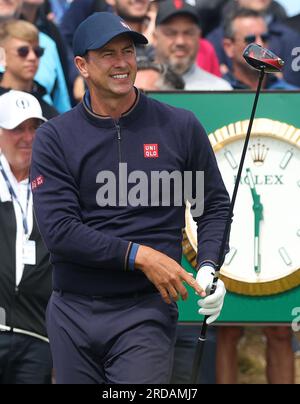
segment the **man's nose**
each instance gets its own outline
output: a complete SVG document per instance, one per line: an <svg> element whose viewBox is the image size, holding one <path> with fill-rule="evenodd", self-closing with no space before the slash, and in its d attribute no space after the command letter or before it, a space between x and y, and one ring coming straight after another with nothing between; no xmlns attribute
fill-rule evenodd
<svg viewBox="0 0 300 404"><path fill-rule="evenodd" d="M29 52L27 56L27 59L31 60L35 60L38 59L38 58L33 48L29 48Z"/></svg>
<svg viewBox="0 0 300 404"><path fill-rule="evenodd" d="M35 132L35 130L33 129L27 128L26 130L25 128L22 134L22 140L28 144L32 143L34 138Z"/></svg>
<svg viewBox="0 0 300 404"><path fill-rule="evenodd" d="M261 35L256 35L256 40L255 42L259 45L263 47L264 47L266 43L263 39Z"/></svg>
<svg viewBox="0 0 300 404"><path fill-rule="evenodd" d="M179 33L178 33L175 38L175 43L178 45L185 45L186 43L186 41L183 34Z"/></svg>
<svg viewBox="0 0 300 404"><path fill-rule="evenodd" d="M123 54L118 54L117 56L116 54L115 61L115 66L119 67L123 67L127 65L127 60L125 55Z"/></svg>

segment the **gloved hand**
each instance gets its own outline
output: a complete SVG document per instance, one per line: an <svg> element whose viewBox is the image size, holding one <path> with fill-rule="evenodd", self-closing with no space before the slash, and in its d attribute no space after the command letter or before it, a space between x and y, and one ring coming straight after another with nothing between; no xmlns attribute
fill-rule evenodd
<svg viewBox="0 0 300 404"><path fill-rule="evenodd" d="M216 320L219 316L224 302L224 298L226 293L226 289L223 281L219 279L217 283L217 287L215 293L211 296L209 295L215 272L212 266L204 266L199 269L196 278L196 280L200 286L205 292L207 296L203 298L198 300L198 304L201 308L198 312L203 315L207 315L210 316L207 321L207 324L210 324Z"/></svg>

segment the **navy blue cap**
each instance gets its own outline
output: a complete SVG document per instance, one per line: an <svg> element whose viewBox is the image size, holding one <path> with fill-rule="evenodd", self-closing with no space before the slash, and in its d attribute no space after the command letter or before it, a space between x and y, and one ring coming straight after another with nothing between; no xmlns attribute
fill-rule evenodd
<svg viewBox="0 0 300 404"><path fill-rule="evenodd" d="M93 14L83 21L78 27L74 35L73 44L73 48L74 56L82 56L89 50L94 50L102 47L118 35L123 34L127 34L131 36L135 44L147 44L148 40L141 34L133 30L118 16L109 12L98 12Z"/></svg>

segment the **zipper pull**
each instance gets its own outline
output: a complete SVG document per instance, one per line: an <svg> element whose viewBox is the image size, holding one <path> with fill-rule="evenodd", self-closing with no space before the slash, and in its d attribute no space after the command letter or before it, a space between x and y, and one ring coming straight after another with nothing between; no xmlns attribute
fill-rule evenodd
<svg viewBox="0 0 300 404"><path fill-rule="evenodd" d="M120 125L118 124L116 124L117 134L118 140L121 141L121 136Z"/></svg>
<svg viewBox="0 0 300 404"><path fill-rule="evenodd" d="M121 133L120 126L116 121L115 124L117 131L118 147L119 162L123 161L122 160L121 145Z"/></svg>

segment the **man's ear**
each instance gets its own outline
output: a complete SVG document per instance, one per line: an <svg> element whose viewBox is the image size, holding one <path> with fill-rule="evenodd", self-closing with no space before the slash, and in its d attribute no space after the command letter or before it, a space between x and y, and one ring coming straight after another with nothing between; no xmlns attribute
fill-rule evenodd
<svg viewBox="0 0 300 404"><path fill-rule="evenodd" d="M1 65L4 69L6 66L6 53L4 48L2 47L0 47L0 67Z"/></svg>
<svg viewBox="0 0 300 404"><path fill-rule="evenodd" d="M83 78L86 79L89 77L87 66L87 62L85 58L83 57L77 56L74 58L74 62L78 70Z"/></svg>
<svg viewBox="0 0 300 404"><path fill-rule="evenodd" d="M152 44L155 49L157 45L157 28L155 28L155 30L153 32L152 37L152 41L151 46Z"/></svg>
<svg viewBox="0 0 300 404"><path fill-rule="evenodd" d="M223 47L226 54L230 59L232 59L234 55L234 51L233 49L234 47L232 39L226 38L224 38L223 41Z"/></svg>

